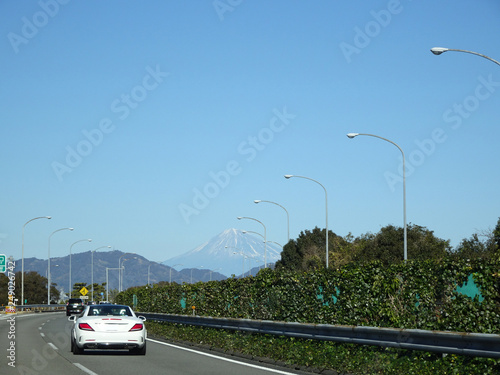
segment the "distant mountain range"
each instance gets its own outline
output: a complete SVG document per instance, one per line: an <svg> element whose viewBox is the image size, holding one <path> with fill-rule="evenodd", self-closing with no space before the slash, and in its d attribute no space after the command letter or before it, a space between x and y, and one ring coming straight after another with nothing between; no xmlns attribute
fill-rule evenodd
<svg viewBox="0 0 500 375"><path fill-rule="evenodd" d="M233 275L255 275L258 270L264 266L265 250L263 239L254 235L234 229L227 229L207 242L184 254L170 259L161 263L151 261L138 254L133 254L116 250L106 252L98 251L93 253L93 282L100 284L106 282L106 268L108 268L108 280L110 289L118 289L118 268L120 259L124 268L122 289L137 286L147 285L149 275L149 282L153 284L163 281L168 282L185 283L214 280L222 280ZM71 283L91 283L91 264L92 259L91 251L72 254L71 258L72 268ZM66 294L69 287L69 255L62 257L51 257L51 282L57 284L57 288ZM47 260L35 258L24 258L24 272L35 271L47 278ZM280 258L281 247L267 242L267 267L273 267L275 262ZM16 272L21 271L21 258L16 261ZM173 266L181 270L177 271Z"/></svg>
<svg viewBox="0 0 500 375"><path fill-rule="evenodd" d="M207 242L184 254L168 259L162 263L172 267L184 267L202 269L210 269L218 272L228 277L235 275L248 274L250 269L263 267L267 259L267 266L272 265L281 258L281 247L273 243L268 242L266 247L263 238L250 233L235 229L227 229Z"/></svg>
<svg viewBox="0 0 500 375"><path fill-rule="evenodd" d="M186 268L179 271L159 263L150 261L139 255L115 250L106 252L94 252L93 259L93 282L99 284L106 282L106 268L108 268L108 280L110 289L118 289L118 263L120 259L124 268L122 289L124 290L130 287L147 285L149 272L149 282L153 284L163 281L169 282L171 277L171 282L184 283L214 280L222 280L227 277L219 273L207 270L201 271L195 269L191 270ZM90 284L92 279L91 272L91 251L73 254L71 259L72 267L71 284L80 283ZM57 284L57 289L66 294L69 288L69 254L68 256L51 258L51 282ZM47 259L25 258L24 263L25 272L34 271L47 278ZM17 259L16 264L16 272L22 270L21 259Z"/></svg>

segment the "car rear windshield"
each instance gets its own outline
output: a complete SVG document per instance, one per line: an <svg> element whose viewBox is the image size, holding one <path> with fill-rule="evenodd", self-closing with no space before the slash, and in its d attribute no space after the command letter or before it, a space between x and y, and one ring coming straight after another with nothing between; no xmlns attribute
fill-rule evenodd
<svg viewBox="0 0 500 375"><path fill-rule="evenodd" d="M88 316L133 316L131 311L129 307L125 306L110 306L96 305L89 306Z"/></svg>
<svg viewBox="0 0 500 375"><path fill-rule="evenodd" d="M70 299L69 302L71 304L78 303L82 303L84 302L80 299Z"/></svg>

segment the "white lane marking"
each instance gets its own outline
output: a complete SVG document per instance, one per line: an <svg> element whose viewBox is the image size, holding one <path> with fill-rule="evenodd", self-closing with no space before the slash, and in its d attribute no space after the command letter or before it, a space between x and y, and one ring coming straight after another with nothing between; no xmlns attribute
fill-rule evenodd
<svg viewBox="0 0 500 375"><path fill-rule="evenodd" d="M43 329L41 328L43 327L38 327L39 330Z"/></svg>
<svg viewBox="0 0 500 375"><path fill-rule="evenodd" d="M46 343L54 349L54 350L58 350L58 347L54 345L55 344L48 342L50 343Z"/></svg>
<svg viewBox="0 0 500 375"><path fill-rule="evenodd" d="M90 370L84 366L78 363L73 363L74 365L86 373L90 375L98 375L98 374Z"/></svg>
<svg viewBox="0 0 500 375"><path fill-rule="evenodd" d="M4 320L9 319L13 316L16 320L21 318L30 317L39 317L40 315L41 314L31 313L25 313L17 314L19 313L13 314L7 314L1 313L0 316L0 320ZM46 316L50 314L60 314L60 312L46 312L42 314L45 316Z"/></svg>
<svg viewBox="0 0 500 375"><path fill-rule="evenodd" d="M45 337L45 334L44 333L40 333L41 337Z"/></svg>
<svg viewBox="0 0 500 375"><path fill-rule="evenodd" d="M278 370L261 366L256 365L235 360L199 351L163 342L148 338L147 340L153 342L163 345L168 346L187 351L195 353L209 357L225 361L245 366L262 370L280 374L287 375L295 375L294 373Z"/></svg>

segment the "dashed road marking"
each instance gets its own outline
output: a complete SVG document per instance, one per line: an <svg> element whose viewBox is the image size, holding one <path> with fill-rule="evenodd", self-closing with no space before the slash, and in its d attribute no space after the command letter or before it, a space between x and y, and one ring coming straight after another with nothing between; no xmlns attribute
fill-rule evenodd
<svg viewBox="0 0 500 375"><path fill-rule="evenodd" d="M90 370L84 366L78 363L73 363L74 365L86 373L90 375L98 375L98 374Z"/></svg>

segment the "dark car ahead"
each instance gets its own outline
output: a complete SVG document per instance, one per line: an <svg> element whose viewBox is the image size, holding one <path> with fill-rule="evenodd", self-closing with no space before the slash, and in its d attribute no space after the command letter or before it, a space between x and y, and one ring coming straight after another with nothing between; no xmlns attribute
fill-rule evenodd
<svg viewBox="0 0 500 375"><path fill-rule="evenodd" d="M68 316L72 314L72 313L76 313L80 314L83 310L84 308L84 304L82 299L70 298L66 306L66 315Z"/></svg>

